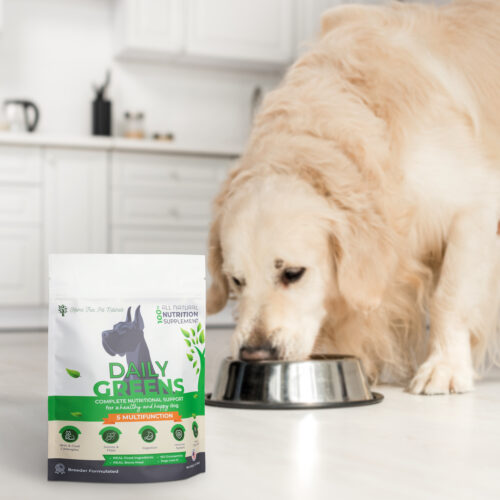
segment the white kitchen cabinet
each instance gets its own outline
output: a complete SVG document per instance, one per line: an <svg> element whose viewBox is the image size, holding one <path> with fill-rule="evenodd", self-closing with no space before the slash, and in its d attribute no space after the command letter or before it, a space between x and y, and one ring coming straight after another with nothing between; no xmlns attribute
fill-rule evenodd
<svg viewBox="0 0 500 500"><path fill-rule="evenodd" d="M42 229L37 225L20 225L11 227L1 224L0 229L0 306L36 306L40 304L41 300L40 234Z"/></svg>
<svg viewBox="0 0 500 500"><path fill-rule="evenodd" d="M205 254L206 250L212 203L222 181L226 176L232 161L226 158L215 158L185 155L134 154L117 152L112 155L111 215L112 251L128 253L198 253Z"/></svg>
<svg viewBox="0 0 500 500"><path fill-rule="evenodd" d="M41 172L40 151L39 147L12 146L3 144L0 148L0 185L25 184L39 184L41 180Z"/></svg>
<svg viewBox="0 0 500 500"><path fill-rule="evenodd" d="M206 254L212 202L235 159L235 152L217 152L173 150L158 151L158 145L154 143L154 150L149 150L145 141L137 150L130 150L130 142L125 147L100 141L57 144L31 136L25 138L26 144L9 143L7 138L0 138L0 329L46 328L46 307L48 296L48 253L171 253ZM216 324L232 325L232 319L227 311L216 317Z"/></svg>
<svg viewBox="0 0 500 500"><path fill-rule="evenodd" d="M44 276L47 277L47 256L52 253L105 253L108 249L108 154L104 151L83 151L72 149L46 149L44 159L45 240L44 257ZM44 300L47 301L47 281L45 278L43 292Z"/></svg>
<svg viewBox="0 0 500 500"><path fill-rule="evenodd" d="M103 151L88 151L69 149L48 149L45 153L44 163L45 185L45 219L46 253L102 253L107 251L108 209L107 185L108 181L108 154Z"/></svg>
<svg viewBox="0 0 500 500"><path fill-rule="evenodd" d="M187 0L187 30L186 51L188 55L200 56L222 60L227 60L270 63L285 65L291 61L293 40L294 2L290 0Z"/></svg>
<svg viewBox="0 0 500 500"><path fill-rule="evenodd" d="M179 53L182 48L184 35L183 6L183 0L116 0L114 13L115 39L117 54L172 54Z"/></svg>
<svg viewBox="0 0 500 500"><path fill-rule="evenodd" d="M206 197L211 197L219 188L233 160L218 157L214 158L190 155L170 155L115 152L112 156L112 184L115 188L126 191L136 190L157 191L167 194L181 194L185 197L192 193L202 193Z"/></svg>
<svg viewBox="0 0 500 500"><path fill-rule="evenodd" d="M122 57L167 58L189 63L213 64L218 65L225 64L258 67L283 67L292 60L294 43L293 39L296 5L294 0L115 0L114 25L117 55Z"/></svg>
<svg viewBox="0 0 500 500"><path fill-rule="evenodd" d="M40 149L36 147L22 147L1 145L0 151L0 305L5 306L14 305L18 306L39 305L41 298L41 271L40 256L41 234L41 182Z"/></svg>
<svg viewBox="0 0 500 500"><path fill-rule="evenodd" d="M72 149L46 149L44 157L44 206L45 218L44 229L45 243L42 260L43 266L43 300L46 304L48 297L48 255L52 253L105 253L108 249L108 154L103 151L87 151Z"/></svg>

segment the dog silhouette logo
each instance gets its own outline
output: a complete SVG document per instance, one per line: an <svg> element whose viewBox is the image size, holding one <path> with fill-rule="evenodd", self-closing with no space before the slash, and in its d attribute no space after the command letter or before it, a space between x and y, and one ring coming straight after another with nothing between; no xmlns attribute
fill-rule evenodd
<svg viewBox="0 0 500 500"><path fill-rule="evenodd" d="M151 359L149 349L144 336L144 323L139 306L135 309L134 319L131 318L131 307L128 308L125 321L115 324L111 330L106 330L102 332L102 344L105 351L112 356L118 355L125 356L129 367L132 365L137 368L142 366L149 367L147 376L134 370L130 375L126 375L123 380L125 381L149 378L154 377L155 373Z"/></svg>
<svg viewBox="0 0 500 500"><path fill-rule="evenodd" d="M54 468L55 472L55 474L66 474L65 465L61 463L57 463Z"/></svg>

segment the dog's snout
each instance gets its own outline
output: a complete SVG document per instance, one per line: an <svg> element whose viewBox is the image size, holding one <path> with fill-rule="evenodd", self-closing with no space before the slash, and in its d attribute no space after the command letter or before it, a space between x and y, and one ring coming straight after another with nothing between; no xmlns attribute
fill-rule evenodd
<svg viewBox="0 0 500 500"><path fill-rule="evenodd" d="M245 345L240 348L239 355L240 359L244 361L260 361L273 360L278 358L278 353L276 348L272 347L270 343L266 343L255 346L249 346Z"/></svg>

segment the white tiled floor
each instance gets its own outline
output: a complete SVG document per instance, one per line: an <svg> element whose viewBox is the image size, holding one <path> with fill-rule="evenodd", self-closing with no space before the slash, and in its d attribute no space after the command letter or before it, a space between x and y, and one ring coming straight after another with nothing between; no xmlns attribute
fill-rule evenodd
<svg viewBox="0 0 500 500"><path fill-rule="evenodd" d="M380 386L376 389L386 396L381 404L364 407L309 411L268 411L207 408L207 473L188 480L171 483L120 485L77 483L48 483L46 478L46 333L17 334L0 334L0 500L80 499L99 498L127 500L147 497L203 500L246 499L300 499L316 497L347 499L500 499L500 373L496 372L477 384L476 391L470 394L446 396L412 396L395 387ZM227 353L229 330L209 331L207 346L207 389L212 386L218 362Z"/></svg>

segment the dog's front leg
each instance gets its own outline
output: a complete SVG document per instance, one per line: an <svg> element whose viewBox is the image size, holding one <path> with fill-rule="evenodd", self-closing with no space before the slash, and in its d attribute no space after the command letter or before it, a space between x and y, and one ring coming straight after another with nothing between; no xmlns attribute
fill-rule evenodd
<svg viewBox="0 0 500 500"><path fill-rule="evenodd" d="M409 387L409 391L415 394L445 394L453 392L466 392L472 390L474 375L471 352L471 332L477 333L477 327L481 322L480 315L487 313L492 281L497 258L496 235L496 215L478 211L457 216L451 226L447 241L445 254L437 287L431 302L430 315L431 320L430 351L426 360L419 368Z"/></svg>

